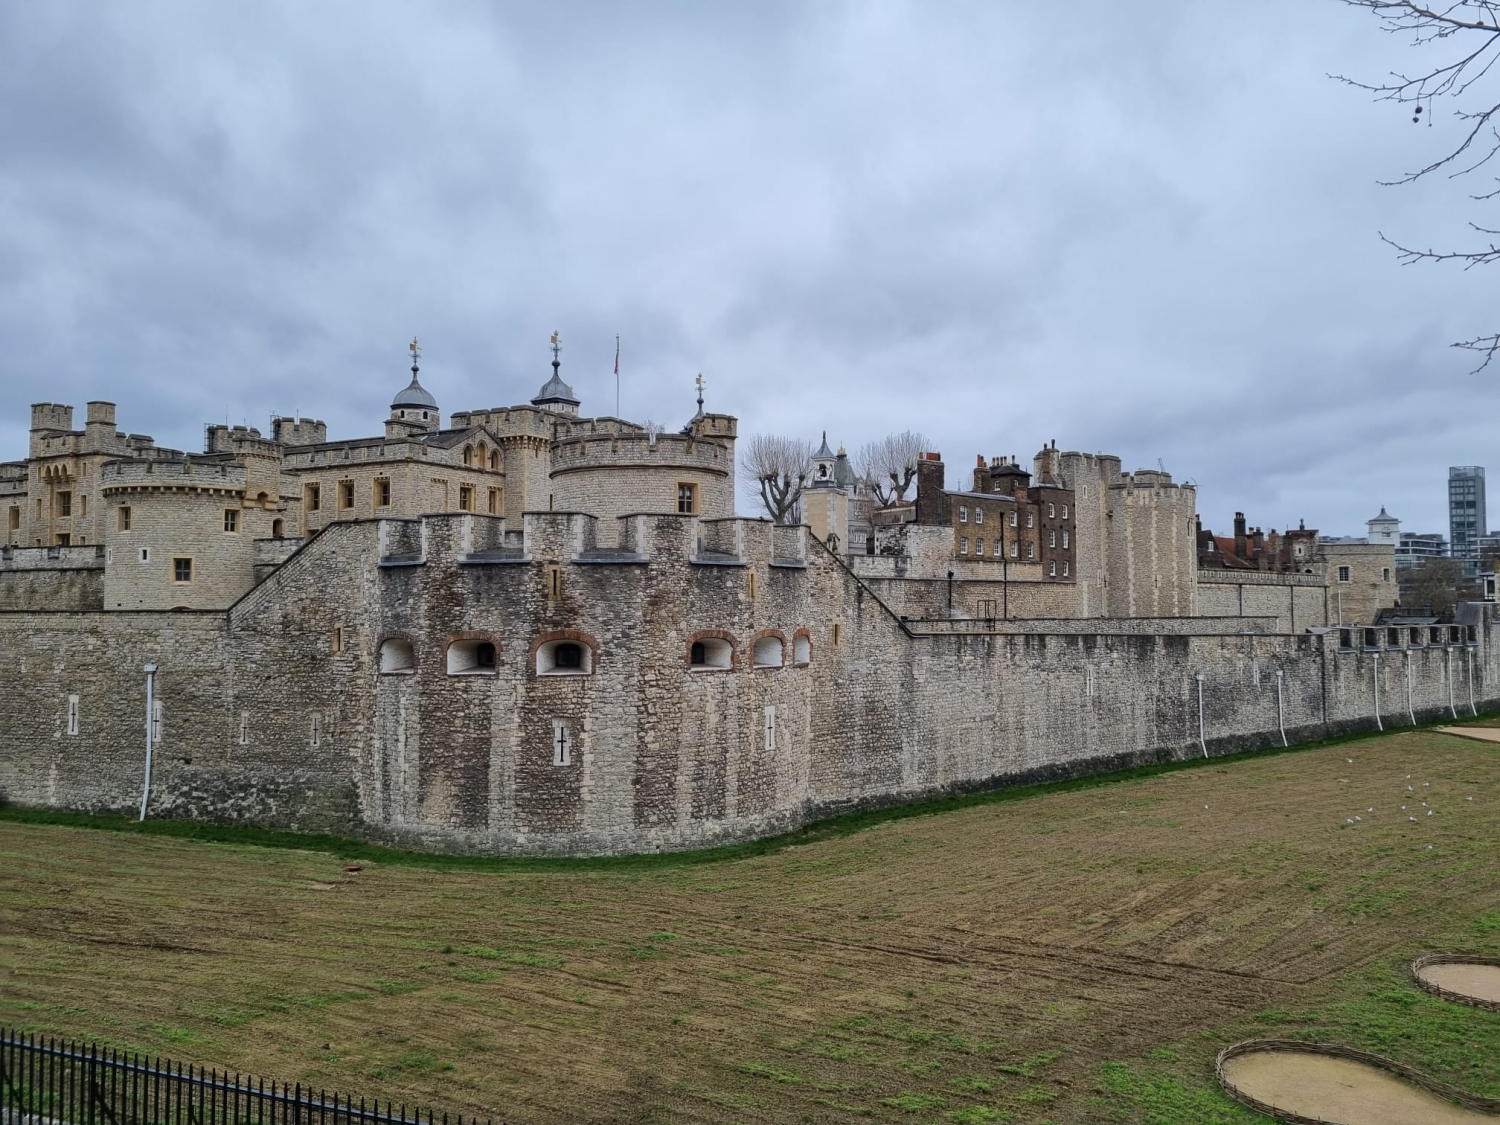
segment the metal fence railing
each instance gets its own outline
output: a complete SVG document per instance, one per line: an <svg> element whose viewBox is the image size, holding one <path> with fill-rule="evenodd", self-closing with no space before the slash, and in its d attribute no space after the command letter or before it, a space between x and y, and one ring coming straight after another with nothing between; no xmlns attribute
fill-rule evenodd
<svg viewBox="0 0 1500 1125"><path fill-rule="evenodd" d="M298 1084L282 1084L112 1049L0 1029L0 1125L351 1125L464 1125L465 1118L406 1106L318 1090ZM491 1125L489 1121L470 1116L468 1125Z"/></svg>

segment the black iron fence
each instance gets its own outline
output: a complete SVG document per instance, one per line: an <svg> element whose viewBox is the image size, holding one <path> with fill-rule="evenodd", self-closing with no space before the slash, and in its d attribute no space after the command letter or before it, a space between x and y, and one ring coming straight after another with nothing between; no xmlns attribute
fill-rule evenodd
<svg viewBox="0 0 1500 1125"><path fill-rule="evenodd" d="M372 1101L295 1084L275 1084L221 1071L74 1042L39 1037L0 1029L0 1125L313 1125L466 1125L461 1114L450 1123L449 1116L377 1099ZM467 1125L493 1125L472 1116Z"/></svg>

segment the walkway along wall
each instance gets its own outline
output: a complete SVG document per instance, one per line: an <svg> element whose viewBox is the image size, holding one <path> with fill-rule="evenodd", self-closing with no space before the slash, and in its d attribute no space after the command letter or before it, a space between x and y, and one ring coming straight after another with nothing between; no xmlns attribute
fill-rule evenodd
<svg viewBox="0 0 1500 1125"><path fill-rule="evenodd" d="M1492 608L1475 606L1460 634L1380 630L1261 635L1173 634L1112 620L1109 633L985 633L979 621L951 633L905 625L810 535L760 521L624 515L601 550L598 520L575 512L526 513L519 536L500 518L463 514L338 524L319 534L227 612L0 612L0 721L10 736L0 754L0 799L25 805L128 811L140 800L144 746L144 662L155 661L161 713L151 813L324 830L450 850L583 854L682 848L771 833L840 809L905 801L951 790L1068 775L1150 760L1281 744L1376 726L1390 726L1500 705ZM584 668L547 667L558 644L578 644ZM494 663L473 662L482 645L494 645ZM754 666L777 648L782 664Z"/></svg>

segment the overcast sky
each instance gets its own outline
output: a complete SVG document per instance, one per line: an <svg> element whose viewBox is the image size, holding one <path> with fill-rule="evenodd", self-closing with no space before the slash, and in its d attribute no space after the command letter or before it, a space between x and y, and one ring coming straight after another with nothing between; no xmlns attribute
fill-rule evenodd
<svg viewBox="0 0 1500 1125"><path fill-rule="evenodd" d="M1303 519L1329 534L1357 534L1383 504L1410 530L1446 529L1446 466L1489 463L1498 473L1494 380L1448 342L1500 329L1491 276L1432 266L1400 267L1376 231L1428 245L1460 239L1475 181L1383 189L1376 183L1441 153L1454 128L1441 112L1434 129L1325 77L1331 71L1372 78L1418 61L1366 14L1331 0L1268 0L1252 5L1079 3L462 3L48 3L0 4L0 458L23 457L31 401L116 401L121 427L194 451L209 420L264 425L272 411L324 418L332 438L375 434L408 373L407 341L422 338L424 383L446 411L526 402L549 375L548 335L562 331L564 371L590 414L614 414L613 341L620 335L623 415L681 425L693 411L693 376L704 371L710 408L738 415L742 432L788 432L855 446L894 429L920 429L963 484L977 454L1030 456L1048 439L1196 481L1204 524L1227 531L1236 508L1267 530Z"/></svg>

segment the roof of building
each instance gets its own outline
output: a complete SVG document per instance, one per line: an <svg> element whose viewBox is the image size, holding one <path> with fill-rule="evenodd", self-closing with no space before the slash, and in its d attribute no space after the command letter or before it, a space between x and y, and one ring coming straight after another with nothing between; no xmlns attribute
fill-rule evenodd
<svg viewBox="0 0 1500 1125"><path fill-rule="evenodd" d="M836 459L834 471L834 479L836 484L844 488L853 488L857 482L856 474L846 452L841 449Z"/></svg>
<svg viewBox="0 0 1500 1125"><path fill-rule="evenodd" d="M433 395L420 385L415 371L407 387L397 394L391 404L393 408L402 407L416 407L437 408L437 402Z"/></svg>
<svg viewBox="0 0 1500 1125"><path fill-rule="evenodd" d="M580 402L572 387L561 379L559 366L554 363L554 372L552 377L544 384L535 397L531 401L533 405L540 405L550 402L561 402L579 406Z"/></svg>
<svg viewBox="0 0 1500 1125"><path fill-rule="evenodd" d="M820 447L813 455L813 459L833 459L835 456L827 444L826 429L822 434L822 439Z"/></svg>
<svg viewBox="0 0 1500 1125"><path fill-rule="evenodd" d="M1368 523L1387 522L1400 523L1399 519L1388 514L1384 506L1382 506L1379 515L1366 522Z"/></svg>

